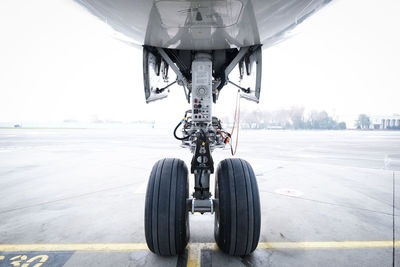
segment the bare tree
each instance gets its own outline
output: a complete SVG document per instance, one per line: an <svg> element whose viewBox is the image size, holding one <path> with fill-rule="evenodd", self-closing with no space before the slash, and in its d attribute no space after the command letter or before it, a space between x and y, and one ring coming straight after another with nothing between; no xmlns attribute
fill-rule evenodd
<svg viewBox="0 0 400 267"><path fill-rule="evenodd" d="M370 118L365 114L360 114L357 120L356 121L356 127L359 129L368 129L370 126Z"/></svg>

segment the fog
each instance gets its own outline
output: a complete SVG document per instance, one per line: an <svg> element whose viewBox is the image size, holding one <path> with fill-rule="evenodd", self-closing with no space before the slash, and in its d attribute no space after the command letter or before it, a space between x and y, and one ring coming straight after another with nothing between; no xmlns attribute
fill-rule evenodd
<svg viewBox="0 0 400 267"><path fill-rule="evenodd" d="M189 106L185 101L182 88L173 85L169 99L145 105L142 78L142 51L119 40L120 36L71 0L40 0L35 2L24 0L3 0L0 4L0 107L0 122L59 122L66 120L91 121L97 119L129 122L139 120L178 121ZM273 110L295 106L304 107L308 113L313 110L326 110L330 115L351 125L360 112L372 115L389 115L400 112L398 105L400 81L397 77L400 59L398 26L400 22L400 2L395 0L375 1L347 1L339 0L332 3L306 21L292 33L292 37L276 46L263 50L263 78L260 105L242 100L242 110ZM217 116L232 116L236 90L228 85L223 91L215 109Z"/></svg>

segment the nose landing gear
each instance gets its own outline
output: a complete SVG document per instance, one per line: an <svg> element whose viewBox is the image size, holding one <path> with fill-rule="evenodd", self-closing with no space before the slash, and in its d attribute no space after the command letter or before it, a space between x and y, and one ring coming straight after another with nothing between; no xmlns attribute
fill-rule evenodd
<svg viewBox="0 0 400 267"><path fill-rule="evenodd" d="M215 198L213 198L210 190L210 177L214 172L214 163L211 153L215 148L223 148L230 140L232 133L228 133L222 128L221 121L212 115L212 105L218 95L218 89L223 80L213 78L215 56L208 52L196 53L191 64L191 79L187 78L177 69L169 55L177 55L172 51L166 52L159 48L150 51L158 51L160 56L177 74L178 80L184 87L190 89L186 95L189 102L191 96L192 108L186 112L183 120L175 127L174 134L175 138L181 141L183 146L189 148L193 154L190 171L194 176L194 192L189 199L188 180L188 169L183 161L179 159L164 159L157 162L152 169L147 189L145 207L145 233L147 245L152 252L164 256L173 256L183 252L189 240L189 218L187 214L197 212L203 214L207 212L215 213L214 234L216 242L222 251L232 256L246 256L256 249L259 240L261 216L259 194L256 180L252 167L247 161L236 158L224 159L218 166L215 176ZM246 48L240 50L226 69L226 77L233 67L244 59L253 50ZM145 64L153 62L151 66L156 65L157 60L147 56L150 52L145 49L147 53ZM182 125L182 137L178 137L176 131ZM148 91L156 94L152 99L157 96L157 91ZM256 96L259 91L255 90Z"/></svg>

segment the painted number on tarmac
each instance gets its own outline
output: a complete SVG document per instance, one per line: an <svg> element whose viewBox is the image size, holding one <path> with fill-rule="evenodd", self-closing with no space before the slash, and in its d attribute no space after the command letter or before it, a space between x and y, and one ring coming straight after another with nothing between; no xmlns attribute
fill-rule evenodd
<svg viewBox="0 0 400 267"><path fill-rule="evenodd" d="M8 259L8 266L21 267L39 267L48 260L49 256L47 255L40 255L32 256L22 255L18 255L12 257ZM5 258L5 256L0 256L0 265L4 264Z"/></svg>

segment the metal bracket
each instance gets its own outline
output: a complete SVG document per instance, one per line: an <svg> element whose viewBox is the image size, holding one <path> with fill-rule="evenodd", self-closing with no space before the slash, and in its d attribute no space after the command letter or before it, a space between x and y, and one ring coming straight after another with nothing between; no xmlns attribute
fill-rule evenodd
<svg viewBox="0 0 400 267"><path fill-rule="evenodd" d="M225 73L226 81L228 81L228 77L231 72L234 68L245 55L248 51L249 51L250 47L244 47L240 48L239 52L236 56L231 62L225 70Z"/></svg>
<svg viewBox="0 0 400 267"><path fill-rule="evenodd" d="M194 173L195 169L201 169L210 170L211 173L214 173L214 163L211 155L209 141L208 135L209 134L197 132L196 148L191 163L191 173Z"/></svg>
<svg viewBox="0 0 400 267"><path fill-rule="evenodd" d="M188 88L188 84L185 77L183 75L179 69L168 55L164 50L163 48L158 47L156 48L158 52L171 68L175 73L177 76L178 84L182 84L182 85L184 89L185 96L188 102L189 104L190 102L190 98L188 92L186 91Z"/></svg>
<svg viewBox="0 0 400 267"><path fill-rule="evenodd" d="M261 45L257 45L259 46L245 47L240 48L239 52L236 56L231 62L225 70L225 79L227 83L230 82L228 77L237 64L244 60L248 60L251 64L253 61L256 65L256 78L254 90L249 88L250 90L246 89L246 91L242 91L241 97L245 98L245 99L253 101L257 103L259 102L261 87L262 63L262 58ZM242 89L239 85L233 84L241 89Z"/></svg>
<svg viewBox="0 0 400 267"><path fill-rule="evenodd" d="M187 199L188 212L189 210L193 215L195 212L206 213L204 212L209 212L212 214L213 214L215 210L214 206L216 201L215 199L207 199L203 200L197 199L190 198L192 199Z"/></svg>

